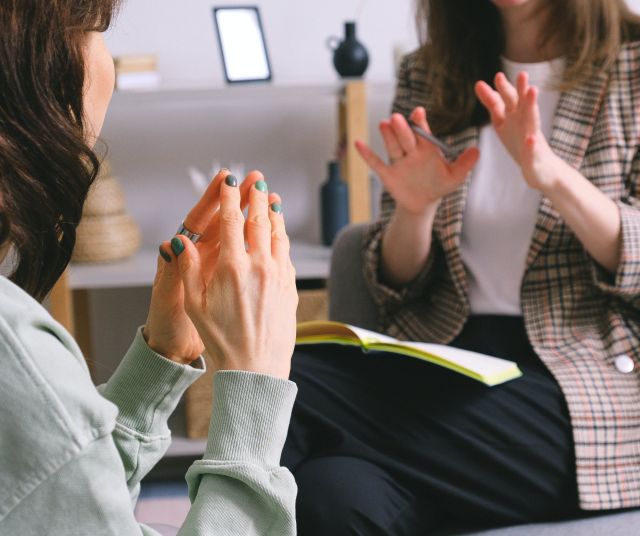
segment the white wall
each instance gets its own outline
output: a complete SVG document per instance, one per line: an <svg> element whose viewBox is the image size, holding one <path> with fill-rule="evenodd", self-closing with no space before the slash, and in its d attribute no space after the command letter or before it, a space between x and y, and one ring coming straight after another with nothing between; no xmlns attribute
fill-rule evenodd
<svg viewBox="0 0 640 536"><path fill-rule="evenodd" d="M369 50L371 61L367 77L370 81L390 81L393 77L393 49L398 43L410 47L416 43L412 12L413 0L396 0L383 2L379 0L275 0L248 2L244 0L222 0L216 3L209 0L128 0L125 4L118 21L108 37L108 43L114 55L132 53L158 53L161 74L166 84L172 86L223 85L223 74L211 10L213 6L242 5L257 5L260 9L276 84L325 83L336 79L331 62L331 54L324 43L330 35L343 35L343 21L357 18L359 37Z"/></svg>
<svg viewBox="0 0 640 536"><path fill-rule="evenodd" d="M367 79L374 82L389 81L393 78L393 48L398 45L408 50L416 44L414 17L414 0L323 0L313 2L309 0L260 0L253 2L242 0L182 0L130 0L126 2L114 29L108 34L108 42L113 54L154 53L159 54L159 68L165 84L172 87L211 86L224 86L222 70L211 10L215 5L256 5L260 8L276 84L325 83L336 79L331 62L331 53L324 47L327 36L343 34L343 21L357 18L359 37L369 50L371 58ZM629 7L640 12L640 0L628 0Z"/></svg>
<svg viewBox="0 0 640 536"><path fill-rule="evenodd" d="M374 127L389 111L394 85L394 48L412 49L417 44L412 13L414 0L375 2L371 0L325 0L321 2L274 0L259 2L275 80L269 87L244 92L235 88L226 89L212 14L213 5L247 4L236 0L230 1L192 0L185 2L170 0L129 0L106 39L113 54L157 53L164 88L217 88L212 97L159 99L155 97L132 99L115 97L103 132L115 173L122 180L131 211L142 227L145 247L152 247L175 231L174 227L196 198L187 181L186 168L193 164L207 171L214 159L225 165L235 161L244 162L248 169L259 168L270 178L270 186L284 195L289 231L295 239L318 241L318 188L326 173L326 162L333 157L336 145L338 77L332 66L332 55L324 43L330 35L342 35L344 21L352 19L358 11L359 37L369 49L371 62L365 79L378 87L370 93L371 138L380 144ZM297 92L286 90L279 99L278 88L320 85L326 90ZM157 216L158 206L162 206L166 216L160 221Z"/></svg>

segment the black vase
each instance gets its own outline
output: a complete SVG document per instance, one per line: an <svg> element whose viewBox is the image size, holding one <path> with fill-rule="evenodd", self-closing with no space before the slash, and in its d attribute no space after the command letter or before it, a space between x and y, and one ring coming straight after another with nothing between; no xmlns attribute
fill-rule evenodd
<svg viewBox="0 0 640 536"><path fill-rule="evenodd" d="M345 22L345 39L339 42L337 38L330 38L329 42L329 46L334 52L333 59L333 63L336 70L341 77L361 77L365 72L369 63L369 56L367 50L356 38L356 26L355 22Z"/></svg>
<svg viewBox="0 0 640 536"><path fill-rule="evenodd" d="M321 196L322 238L324 245L331 246L339 231L349 223L349 212L348 189L347 185L343 182L340 176L340 167L338 161L330 161L328 168L328 179L323 185L321 189Z"/></svg>

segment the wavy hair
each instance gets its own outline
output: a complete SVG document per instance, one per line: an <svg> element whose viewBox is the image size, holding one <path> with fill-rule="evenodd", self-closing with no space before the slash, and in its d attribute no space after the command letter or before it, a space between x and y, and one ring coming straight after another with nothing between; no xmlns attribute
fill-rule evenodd
<svg viewBox="0 0 640 536"><path fill-rule="evenodd" d="M46 296L69 263L76 239L76 230L89 189L99 170L99 159L88 145L83 103L85 76L84 49L87 31L105 31L109 26L120 0L1 0L0 5L0 246L10 244L16 254L16 264L10 279L39 301Z"/></svg>
<svg viewBox="0 0 640 536"><path fill-rule="evenodd" d="M422 44L422 58L430 91L429 114L431 127L440 134L455 132L469 126L481 126L489 121L488 113L475 96L474 85L480 79L492 85L495 74L501 70L501 57L505 44L503 24L498 8L489 0L418 0L417 22ZM554 38L567 57L568 65L557 89L566 90L584 82L598 69L608 69L615 61L623 42L640 38L640 17L631 12L624 0L545 0L538 14L546 17L544 34L540 36L539 46L543 52Z"/></svg>

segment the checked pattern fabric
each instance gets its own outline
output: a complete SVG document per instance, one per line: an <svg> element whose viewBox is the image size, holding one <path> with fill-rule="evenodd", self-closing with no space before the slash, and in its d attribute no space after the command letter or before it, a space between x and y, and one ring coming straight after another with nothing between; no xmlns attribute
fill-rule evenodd
<svg viewBox="0 0 640 536"><path fill-rule="evenodd" d="M616 275L606 272L591 257L546 198L541 202L521 287L522 310L530 342L563 390L570 412L574 436L580 506L587 511L640 506L640 126L640 41L623 46L615 65L607 72L598 72L587 83L561 94L549 143L554 151L618 204L622 223L622 258ZM435 221L432 251L421 273L411 284L400 290L385 286L379 277L380 247L384 230L394 212L394 202L387 193L383 194L381 219L370 227L364 239L365 276L373 298L379 306L379 329L399 339L450 343L461 330L469 314L466 275L460 252L461 232L468 182L441 201ZM417 52L403 60L393 111L407 115L418 105L429 107L429 91L425 81L425 69ZM473 126L444 139L458 150L478 144L479 128ZM635 362L634 371L623 373L615 367L616 358L624 354Z"/></svg>

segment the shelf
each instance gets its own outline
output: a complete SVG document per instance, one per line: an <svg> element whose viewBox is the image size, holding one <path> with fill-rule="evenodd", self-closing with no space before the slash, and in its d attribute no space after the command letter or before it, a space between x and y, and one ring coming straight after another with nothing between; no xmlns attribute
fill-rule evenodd
<svg viewBox="0 0 640 536"><path fill-rule="evenodd" d="M193 87L187 88L165 87L154 89L124 90L116 91L113 97L113 106L117 107L130 105L134 106L185 102L191 104L217 101L227 103L236 99L246 102L261 102L265 100L311 100L315 98L329 97L334 98L349 80L343 81L336 80L335 84L283 85L275 85L267 83L233 85L220 87ZM393 94L395 87L393 83L377 82L379 83L367 83L367 92L371 98L379 97L388 100Z"/></svg>
<svg viewBox="0 0 640 536"><path fill-rule="evenodd" d="M171 458L174 457L201 457L204 453L208 439L191 439L182 436L172 435L171 444L166 453L165 452L165 457Z"/></svg>
<svg viewBox="0 0 640 536"><path fill-rule="evenodd" d="M158 255L157 250L147 250L143 249L131 258L119 262L95 264L75 263L70 266L69 275L69 288L74 289L98 289L144 287L151 286L155 276ZM293 242L291 250L291 254L298 280L321 279L327 279L329 275L331 249L318 245L299 242Z"/></svg>

